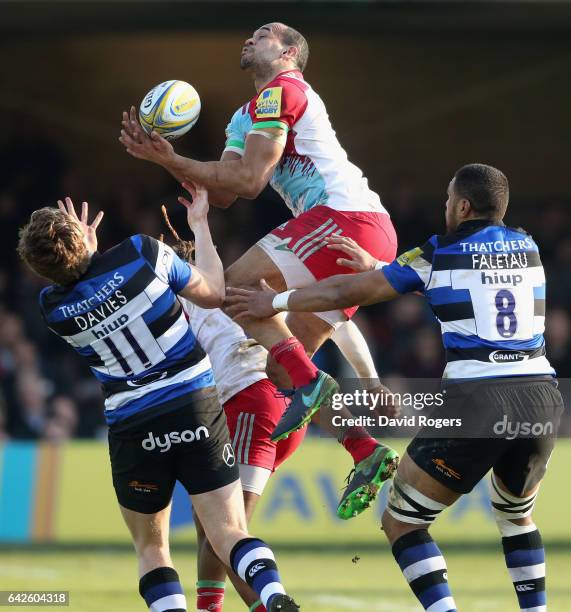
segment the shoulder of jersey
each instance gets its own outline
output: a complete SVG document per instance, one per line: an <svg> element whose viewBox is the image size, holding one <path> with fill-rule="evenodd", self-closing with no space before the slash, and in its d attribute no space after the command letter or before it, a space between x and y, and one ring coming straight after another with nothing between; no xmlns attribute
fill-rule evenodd
<svg viewBox="0 0 571 612"><path fill-rule="evenodd" d="M283 115L284 112L290 113L295 109L303 109L307 103L307 91L309 87L303 80L301 73L289 72L279 75L265 86L250 102L248 110L252 118L259 120L277 118Z"/></svg>
<svg viewBox="0 0 571 612"><path fill-rule="evenodd" d="M291 91L292 89L304 92L310 87L303 78L303 74L293 71L291 72L281 73L272 80L245 105L240 109L244 115L250 105L255 102L268 91L279 87L286 90Z"/></svg>
<svg viewBox="0 0 571 612"><path fill-rule="evenodd" d="M49 312L50 308L58 299L54 299L58 292L63 294L62 288L56 285L50 285L41 289L39 297L40 307L43 313Z"/></svg>
<svg viewBox="0 0 571 612"><path fill-rule="evenodd" d="M81 283L81 281L89 279L93 274L93 272L97 273L100 266L105 264L111 258L117 257L121 258L122 254L138 255L134 245L129 237L102 253L96 253L94 256L96 259L87 274L86 277L69 286L64 286L53 284L43 288L40 292L39 299L41 309L45 312L49 312L52 308L60 303L62 298L71 293L76 285Z"/></svg>
<svg viewBox="0 0 571 612"><path fill-rule="evenodd" d="M304 79L302 73L294 71L287 72L277 75L275 79L268 83L264 90L275 87L280 86L286 89L296 88L302 91L306 91L309 87L309 85Z"/></svg>

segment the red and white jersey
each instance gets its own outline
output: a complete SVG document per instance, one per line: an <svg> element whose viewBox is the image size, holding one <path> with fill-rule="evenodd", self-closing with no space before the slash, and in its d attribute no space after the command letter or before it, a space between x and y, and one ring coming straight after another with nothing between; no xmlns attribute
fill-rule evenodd
<svg viewBox="0 0 571 612"><path fill-rule="evenodd" d="M341 146L332 127L323 101L305 80L300 71L287 71L280 74L263 88L254 98L235 112L226 130L226 150L243 154L248 133L257 129L280 127L287 131L287 140L283 154L270 180L270 184L279 194L295 216L321 205L342 211L361 211L386 213L378 195L368 187L368 182L359 168L350 162L345 151Z"/></svg>
<svg viewBox="0 0 571 612"><path fill-rule="evenodd" d="M179 297L187 314L190 326L203 349L209 356L221 404L225 404L230 399L244 389L258 381L267 378L266 369L267 351L253 339L248 339L241 328L219 309L204 309L185 299Z"/></svg>

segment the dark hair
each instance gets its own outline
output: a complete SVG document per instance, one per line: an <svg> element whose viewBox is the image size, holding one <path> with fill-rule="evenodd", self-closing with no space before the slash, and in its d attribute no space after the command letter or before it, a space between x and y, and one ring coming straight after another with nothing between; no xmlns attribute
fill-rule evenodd
<svg viewBox="0 0 571 612"><path fill-rule="evenodd" d="M282 42L287 46L291 46L297 48L298 52L296 63L298 68L302 73L305 69L308 61L309 53L308 43L303 35L293 28L284 25L284 26L278 29L276 33Z"/></svg>
<svg viewBox="0 0 571 612"><path fill-rule="evenodd" d="M484 164L475 163L464 166L457 171L454 177L454 191L457 196L470 202L472 209L475 213L485 215L490 218L501 220L504 216L509 202L509 185L507 177L498 169Z"/></svg>
<svg viewBox="0 0 571 612"><path fill-rule="evenodd" d="M79 224L75 219L66 213L56 208L46 207L33 212L28 223L19 232L18 253L22 259L35 273L59 285L68 285L78 280L85 272L89 266L90 256L84 242L83 233Z"/></svg>
<svg viewBox="0 0 571 612"><path fill-rule="evenodd" d="M176 254L182 259L186 261L193 262L194 258L195 246L193 242L182 240L172 225L168 215L166 207L162 204L161 209L164 220L171 234L176 242L172 247ZM160 242L164 242L164 236L162 233L159 238Z"/></svg>

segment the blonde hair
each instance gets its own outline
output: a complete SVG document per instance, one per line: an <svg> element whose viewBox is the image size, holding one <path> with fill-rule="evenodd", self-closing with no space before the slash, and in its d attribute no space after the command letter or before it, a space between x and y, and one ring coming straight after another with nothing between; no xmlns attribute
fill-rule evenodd
<svg viewBox="0 0 571 612"><path fill-rule="evenodd" d="M87 270L90 260L90 255L85 244L83 232L78 222L73 217L58 209L46 207L33 212L28 223L19 232L19 239L17 251L22 260L37 274L57 284L68 285L78 280Z"/></svg>

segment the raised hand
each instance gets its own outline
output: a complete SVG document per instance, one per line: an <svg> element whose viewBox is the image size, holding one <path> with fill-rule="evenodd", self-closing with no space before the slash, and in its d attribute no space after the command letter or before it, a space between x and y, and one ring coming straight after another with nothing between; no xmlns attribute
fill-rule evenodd
<svg viewBox="0 0 571 612"><path fill-rule="evenodd" d="M203 186L190 182L183 182L182 187L192 196L192 202L181 196L177 198L179 202L187 208L187 220L190 228L194 231L194 228L201 223L206 222L209 209L208 196L208 192Z"/></svg>
<svg viewBox="0 0 571 612"><path fill-rule="evenodd" d="M104 215L104 211L100 211L90 225L88 222L88 208L89 206L87 202L82 202L82 206L81 217L78 217L72 199L66 196L65 203L61 200L57 201L59 209L74 218L80 225L84 233L86 245L90 253L94 253L97 249L97 240L96 231Z"/></svg>
<svg viewBox="0 0 571 612"><path fill-rule="evenodd" d="M350 258L337 258L337 265L348 267L358 272L370 271L374 269L378 261L366 251L359 246L353 239L343 236L332 236L326 238L327 248L340 251Z"/></svg>
<svg viewBox="0 0 571 612"><path fill-rule="evenodd" d="M129 113L123 112L121 135L118 140L125 146L127 152L134 157L140 159L144 159L165 167L173 160L175 153L173 146L165 139L153 130L150 135L145 132L139 123L137 116L135 107L132 106Z"/></svg>

